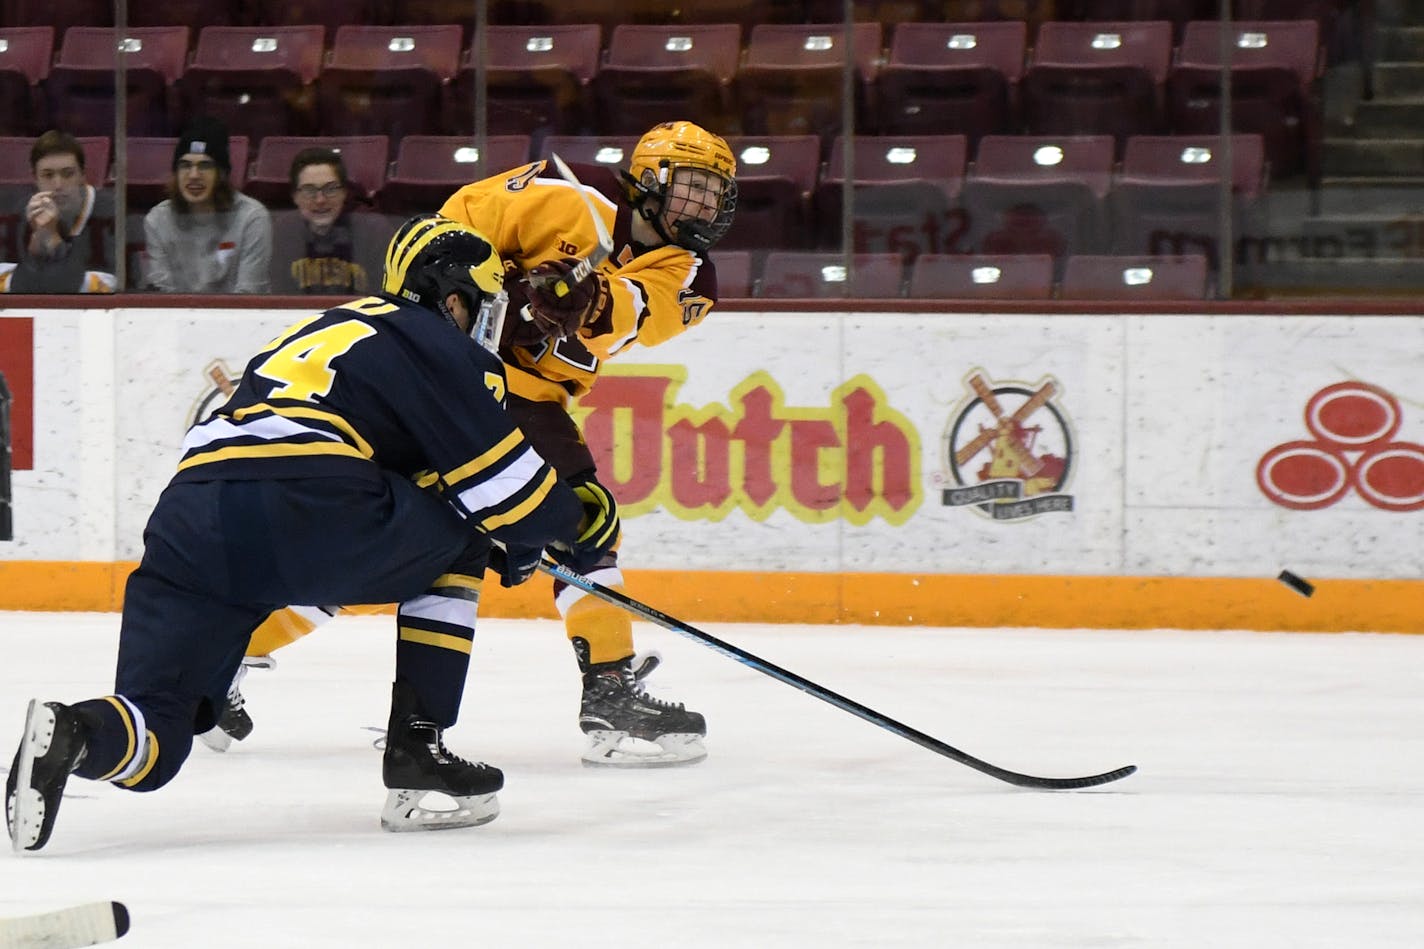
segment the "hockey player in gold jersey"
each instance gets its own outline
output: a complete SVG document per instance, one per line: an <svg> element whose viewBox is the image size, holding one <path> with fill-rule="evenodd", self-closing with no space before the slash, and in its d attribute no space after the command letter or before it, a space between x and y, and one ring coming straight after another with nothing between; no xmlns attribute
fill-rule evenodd
<svg viewBox="0 0 1424 949"><path fill-rule="evenodd" d="M594 459L568 412L571 401L595 385L601 364L634 344L653 347L705 320L717 299L716 270L707 252L731 226L736 202L736 161L725 140L687 121L660 123L641 137L624 172L604 166L573 165L577 187L549 161L538 161L461 187L439 210L442 215L481 230L506 262L510 317L500 351L509 381L509 409L530 441L565 481L581 491L607 493L597 482ZM584 680L580 725L591 741L583 759L590 764L640 766L689 763L705 757L703 716L647 695L639 681L656 663L635 666L631 619L626 612L557 581L553 593ZM253 665L324 620L321 610L279 613L255 633L247 655ZM569 293L555 293L553 283L600 250L600 235L591 214L598 213L613 245L607 258ZM623 589L615 550L586 575L607 587ZM252 727L239 705L236 721L225 722L234 738Z"/></svg>

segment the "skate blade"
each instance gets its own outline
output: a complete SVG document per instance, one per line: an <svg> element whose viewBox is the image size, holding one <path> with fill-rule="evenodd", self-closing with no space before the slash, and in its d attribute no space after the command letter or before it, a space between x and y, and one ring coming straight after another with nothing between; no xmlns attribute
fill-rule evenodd
<svg viewBox="0 0 1424 949"><path fill-rule="evenodd" d="M215 727L198 735L198 739L207 747L218 754L227 752L233 743L233 738L219 727Z"/></svg>
<svg viewBox="0 0 1424 949"><path fill-rule="evenodd" d="M698 763L707 757L702 735L687 733L672 733L659 736L655 742L636 738L623 731L593 731L586 733L591 742L581 757L584 767L615 768L648 768L677 767Z"/></svg>
<svg viewBox="0 0 1424 949"><path fill-rule="evenodd" d="M425 790L390 789L381 816L381 829L395 833L456 829L483 825L495 819L500 812L496 793L458 797ZM432 795L455 806L445 809L424 807L424 799Z"/></svg>
<svg viewBox="0 0 1424 949"><path fill-rule="evenodd" d="M37 700L31 700L28 705L24 732L16 761L14 791L7 797L6 808L7 826L14 852L36 849L44 824L46 808L42 795L32 787L34 761L49 752L57 725L54 711Z"/></svg>

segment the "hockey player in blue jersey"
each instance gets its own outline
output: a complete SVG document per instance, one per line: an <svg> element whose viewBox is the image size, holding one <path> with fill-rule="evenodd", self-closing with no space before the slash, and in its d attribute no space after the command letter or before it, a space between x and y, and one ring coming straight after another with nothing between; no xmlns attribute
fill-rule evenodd
<svg viewBox="0 0 1424 949"><path fill-rule="evenodd" d="M388 792L381 825L392 831L473 826L495 818L504 777L497 768L456 757L444 747L442 733L457 720L471 650L480 588L487 565L509 586L529 578L544 548L563 562L587 568L615 545L619 532L616 511L561 481L504 412L505 374L495 349L504 313L503 264L486 239L469 227L432 215L406 221L388 247L382 294L345 304L293 325L250 360L231 399L187 434L178 470L146 524L144 555L125 590L114 694L72 704L32 701L7 786L7 825L15 849L39 850L48 842L70 773L137 791L155 790L175 777L190 752L193 736L213 727L252 631L273 610L289 603L398 603L396 667L382 776ZM454 799L454 809L421 806L432 790Z"/></svg>

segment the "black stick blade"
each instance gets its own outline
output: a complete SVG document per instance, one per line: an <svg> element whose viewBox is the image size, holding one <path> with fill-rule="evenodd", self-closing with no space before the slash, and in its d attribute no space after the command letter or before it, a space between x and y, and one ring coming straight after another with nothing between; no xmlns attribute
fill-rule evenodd
<svg viewBox="0 0 1424 949"><path fill-rule="evenodd" d="M1137 770L1136 765L1130 765L1096 775L1072 778L1054 778L1033 776L998 770L989 773L1011 784L1028 788L1054 790L1070 790L1096 787L1116 781L1134 774Z"/></svg>

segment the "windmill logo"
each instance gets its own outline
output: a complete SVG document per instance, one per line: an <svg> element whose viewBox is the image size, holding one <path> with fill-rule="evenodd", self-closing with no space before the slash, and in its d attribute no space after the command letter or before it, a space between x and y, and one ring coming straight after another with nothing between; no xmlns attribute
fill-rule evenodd
<svg viewBox="0 0 1424 949"><path fill-rule="evenodd" d="M232 379L226 363L220 359L215 359L204 369L204 377L207 384L191 410L188 425L190 427L204 421L212 410L223 405L236 389L236 380Z"/></svg>
<svg viewBox="0 0 1424 949"><path fill-rule="evenodd" d="M1061 387L1050 377L1032 386L1013 382L990 383L982 369L974 369L966 379L967 397L956 407L943 440L946 469L940 473L943 506L973 506L980 514L997 521L1015 521L1047 513L1073 511L1073 496L1063 492L1072 472L1073 438L1070 422L1055 401Z"/></svg>

